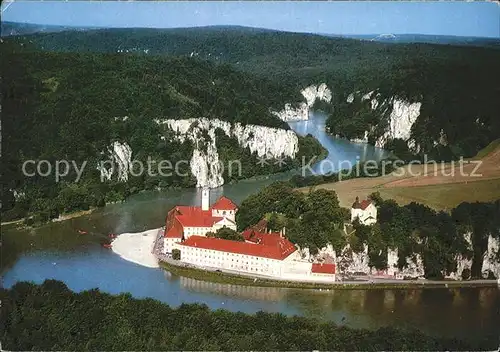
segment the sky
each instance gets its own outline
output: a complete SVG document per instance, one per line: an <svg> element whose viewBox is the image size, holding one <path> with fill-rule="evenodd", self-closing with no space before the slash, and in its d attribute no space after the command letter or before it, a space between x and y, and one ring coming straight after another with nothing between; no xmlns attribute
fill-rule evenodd
<svg viewBox="0 0 500 352"><path fill-rule="evenodd" d="M500 5L490 2L467 2L441 1L437 2L371 1L302 1L170 1L166 2L132 1L18 1L2 4L2 21L8 21L71 26L118 27L148 27L159 28L188 27L214 25L237 25L300 32L347 35L352 34L406 34L410 33L444 35L490 37L500 38Z"/></svg>

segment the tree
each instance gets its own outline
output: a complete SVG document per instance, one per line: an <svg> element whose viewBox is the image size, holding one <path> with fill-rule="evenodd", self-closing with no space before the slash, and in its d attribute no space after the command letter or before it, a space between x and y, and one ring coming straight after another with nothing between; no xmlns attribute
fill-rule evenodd
<svg viewBox="0 0 500 352"><path fill-rule="evenodd" d="M242 235L236 231L227 227L222 227L215 232L211 232L207 233L207 237L210 237L217 238L242 242L245 241L243 235Z"/></svg>
<svg viewBox="0 0 500 352"><path fill-rule="evenodd" d="M469 280L471 277L471 270L467 268L465 268L462 272L461 278L463 279L461 280Z"/></svg>
<svg viewBox="0 0 500 352"><path fill-rule="evenodd" d="M173 249L172 252L172 259L176 260L180 260L181 258L181 251L178 249Z"/></svg>
<svg viewBox="0 0 500 352"><path fill-rule="evenodd" d="M283 314L259 312L252 314L222 310L213 311L203 304L182 304L176 309L153 299L135 299L129 294L112 295L93 290L78 293L70 291L63 283L51 282L41 285L19 282L8 289L0 289L2 312L0 316L0 339L5 350L21 349L26 350L193 350L231 350L235 348L243 350L305 350L309 349L330 350L404 350L415 346L432 350L491 350L498 345L497 335L486 339L466 341L424 335L418 331L383 328L376 330L356 330L346 327L341 327L330 321L324 322L304 317L290 317Z"/></svg>
<svg viewBox="0 0 500 352"><path fill-rule="evenodd" d="M378 205L382 204L383 200L380 194L381 193L377 191L372 193L368 196L368 200L369 199L373 202L375 206L380 206Z"/></svg>

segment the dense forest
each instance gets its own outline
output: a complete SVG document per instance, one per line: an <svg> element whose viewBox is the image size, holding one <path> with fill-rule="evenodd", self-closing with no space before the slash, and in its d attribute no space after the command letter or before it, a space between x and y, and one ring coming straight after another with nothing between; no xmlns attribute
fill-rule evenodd
<svg viewBox="0 0 500 352"><path fill-rule="evenodd" d="M417 154L428 153L433 159L448 160L461 156L470 157L493 140L500 137L500 101L495 97L500 96L500 86L497 79L500 75L500 50L496 47L477 47L415 43L398 43L366 41L302 33L296 33L232 26L165 29L130 28L126 29L104 29L20 35L11 40L48 51L117 53L147 56L188 56L223 64L229 64L240 71L248 72L281 84L289 97L311 84L325 83L335 92L328 123L331 133L348 138L362 138L367 130L372 143L387 130L388 116L392 110L392 99L421 103L420 115L412 129L411 138L421 147ZM360 96L375 90L378 94L379 108L371 110L370 100L361 101ZM389 141L388 147L401 154L407 154L407 144ZM346 103L347 96L355 92L360 92L358 99L351 104ZM293 102L301 98L294 96Z"/></svg>
<svg viewBox="0 0 500 352"><path fill-rule="evenodd" d="M473 265L466 278L482 278L483 255L487 249L488 237L500 238L500 200L493 203L462 203L449 213L442 211L438 212L422 204L412 203L401 207L394 200L382 200L378 194L370 195L378 210L377 224L366 226L355 222L353 226L355 231L347 236L343 229L344 222L350 221L350 210L339 206L336 192L322 189L312 190L308 193L295 190L290 182L277 182L252 195L243 201L236 216L237 224L240 230L257 223L261 218L267 218L269 229L278 231L285 227L287 237L302 248L308 247L313 254L330 243L338 254L348 243L353 251L358 253L363 251L363 243L368 245L369 265L378 269L387 269L387 248L398 249L399 258L398 267L402 269L407 266L406 258L421 254L425 270L425 277L431 279L442 279L444 275L456 271L456 259L459 255L473 260ZM472 249L467 243L463 235L467 232L471 233Z"/></svg>
<svg viewBox="0 0 500 352"><path fill-rule="evenodd" d="M363 138L365 131L369 131L368 140L372 144L387 130L394 98L409 103L421 103L420 114L411 130L411 139L419 146L418 150L412 150L413 154L421 155L426 154L433 159L446 161L460 157L471 157L493 140L500 136L500 101L494 97L500 95L500 85L494 77L500 77L500 68L496 63L500 61L500 50L462 48L463 53L448 48L450 56L446 58L431 56L424 59L413 58L394 66L389 73L390 86L371 85L362 89L355 97L352 103L347 102L348 95L337 96L335 110L330 116L327 123L331 133L348 138ZM391 140L384 146L400 155L408 155L409 149L406 141ZM364 94L374 90L378 106L373 110L372 100L361 98Z"/></svg>
<svg viewBox="0 0 500 352"><path fill-rule="evenodd" d="M235 71L231 67L190 58L172 58L111 54L79 53L48 53L21 47L15 43L5 42L1 46L3 71L2 93L4 98L3 111L3 142L6 147L2 159L2 211L4 221L22 217L29 213L35 214L34 222L43 221L63 213L122 200L129 194L140 190L175 187L190 187L196 184L194 178L175 175L168 177L145 175L130 178L126 184L118 181L100 182L100 172L94 168L114 141L127 143L133 152L133 160L145 161L149 156L154 160L169 160L173 164L181 160L191 160L193 146L188 142L182 144L175 139L173 132L160 129L154 119L215 118L235 123L251 124L288 129L288 125L272 114L269 109L278 109L295 94L266 79ZM239 146L236 140L222 137L218 140L221 161L240 160L243 165L241 178L281 171L295 167L302 156L310 157L324 153L324 148L311 136L299 138L299 153L296 160L291 160L283 167L271 163L262 168L256 166L257 157ZM78 165L89 164L79 182L74 184L76 176L74 169L58 182L52 177L25 177L22 173L22 165L25 160L48 160L53 166L56 160L74 161Z"/></svg>
<svg viewBox="0 0 500 352"><path fill-rule="evenodd" d="M29 212L38 213L41 218L55 217L59 213L120 200L130 193L143 189L193 186L195 179L174 177L163 179L156 177L131 178L127 184L112 182L95 185L97 173L85 175L83 181L76 185L64 181L74 178L73 172L56 185L46 178L24 180L19 173L21 161L31 158L86 160L95 163L113 141L127 141L139 161L147 155L162 159L168 151L176 151L170 157L174 163L191 155L192 147L188 142L180 145L168 136L160 144L161 133L153 119L203 117L275 127L288 128L286 124L271 114L270 109L280 110L286 102L296 103L302 100L300 90L311 84L326 83L333 92L333 103L319 106L330 115L327 124L330 132L348 138L361 138L367 130L372 143L388 129L393 100L421 103L420 115L411 128L411 137L420 150L409 150L407 140L389 140L385 146L403 159L420 158L424 152L432 159L443 160L472 156L491 141L500 137L500 86L496 77L500 76L500 49L415 43L395 44L239 27L204 27L177 29L143 29L139 28L79 30L5 37L2 44L4 115L4 143L12 153L3 156L3 212L7 219L20 217ZM225 176L228 181L294 168L302 155L318 155L323 151L313 138L300 139L299 156L281 168L275 165L255 169L255 157L249 151L236 147L236 141L219 133L220 159L225 161L237 158L245 165L243 174L237 177ZM371 101L360 98L374 89L379 107L372 110ZM347 96L358 91L352 103L347 103Z"/></svg>
<svg viewBox="0 0 500 352"><path fill-rule="evenodd" d="M194 304L183 304L175 309L152 299L133 299L130 294L112 295L101 292L97 289L76 293L71 292L63 282L47 279L41 286L23 282L17 283L10 290L1 289L2 313L0 317L0 339L5 350L80 350L84 351L107 350L167 351L174 350L199 350L203 351L222 350L342 350L350 351L407 350L492 350L498 346L498 336L479 341L473 341L430 336L415 330L403 330L392 328L381 328L374 331L353 329L302 317L288 317L282 314L261 312L252 315L221 310L211 311L206 305Z"/></svg>

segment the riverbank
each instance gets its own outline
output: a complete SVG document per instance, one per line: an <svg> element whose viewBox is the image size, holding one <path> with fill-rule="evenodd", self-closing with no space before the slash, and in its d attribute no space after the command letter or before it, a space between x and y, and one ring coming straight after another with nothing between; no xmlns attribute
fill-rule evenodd
<svg viewBox="0 0 500 352"><path fill-rule="evenodd" d="M85 210L73 212L65 214L59 215L59 217L55 219L52 220L52 222L58 222L63 221L74 218L90 214L97 208L90 208L89 210Z"/></svg>
<svg viewBox="0 0 500 352"><path fill-rule="evenodd" d="M87 210L81 210L73 212L62 214L57 218L52 219L47 223L54 222L59 222L91 214L96 208L94 207ZM14 220L6 222L1 222L0 225L3 226L15 224L20 224L24 223L27 219L31 219L34 217L32 216ZM35 226L29 226L32 227L37 227ZM113 203L108 203L111 204Z"/></svg>
<svg viewBox="0 0 500 352"><path fill-rule="evenodd" d="M125 233L118 236L112 243L112 251L126 260L146 267L155 268L160 267L175 275L207 282L248 286L317 289L397 289L420 288L451 288L474 287L498 287L500 283L496 280L481 280L459 281L448 280L442 281L427 280L365 279L345 281L337 281L330 283L324 283L297 281L289 281L248 274L218 270L214 268L206 269L197 268L172 259L163 255L163 232L161 228L135 233Z"/></svg>
<svg viewBox="0 0 500 352"><path fill-rule="evenodd" d="M232 274L225 272L204 270L192 267L188 267L182 264L174 264L174 261L161 261L159 265L164 269L175 275L208 282L248 286L271 287L293 288L326 290L335 289L360 289L364 290L369 289L398 289L421 288L452 288L475 287L498 287L497 280L446 281L416 280L376 280L354 281L337 281L330 284L289 281L276 280L265 278L258 278L249 275L247 276L240 274Z"/></svg>
<svg viewBox="0 0 500 352"><path fill-rule="evenodd" d="M121 257L126 260L146 267L155 268L159 267L156 257L152 252L153 247L157 238L158 233L160 229L154 229L137 233L125 233L118 235L116 239L112 243L112 250Z"/></svg>

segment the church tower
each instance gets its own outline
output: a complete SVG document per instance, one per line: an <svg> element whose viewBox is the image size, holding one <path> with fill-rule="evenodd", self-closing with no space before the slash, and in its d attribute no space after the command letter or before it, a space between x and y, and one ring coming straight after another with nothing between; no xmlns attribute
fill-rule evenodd
<svg viewBox="0 0 500 352"><path fill-rule="evenodd" d="M204 211L208 211L209 209L210 204L209 199L209 189L204 187L202 190L202 210Z"/></svg>

